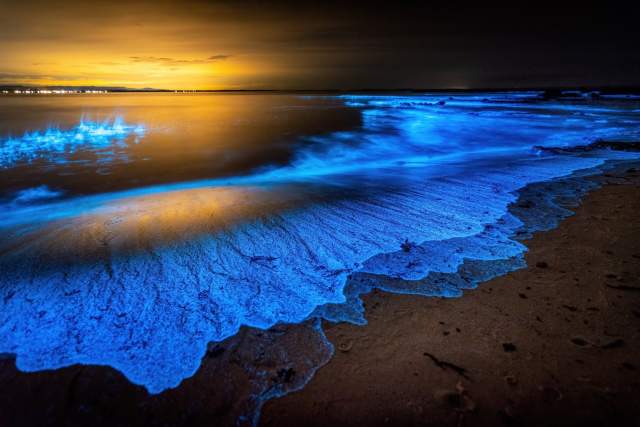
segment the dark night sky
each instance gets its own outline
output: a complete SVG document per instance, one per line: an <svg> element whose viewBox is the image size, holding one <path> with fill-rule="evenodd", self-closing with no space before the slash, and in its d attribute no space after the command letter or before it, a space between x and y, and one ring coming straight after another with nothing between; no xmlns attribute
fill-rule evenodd
<svg viewBox="0 0 640 427"><path fill-rule="evenodd" d="M0 51L5 53L0 65L0 83L61 84L75 85L88 84L138 87L228 89L447 88L512 87L575 85L640 85L640 27L638 19L640 8L606 2L599 6L562 6L560 2L524 2L503 8L480 2L470 6L452 2L230 2L156 2L152 1L98 2L61 1L56 4L35 0L16 2L0 0L7 12L0 19Z"/></svg>

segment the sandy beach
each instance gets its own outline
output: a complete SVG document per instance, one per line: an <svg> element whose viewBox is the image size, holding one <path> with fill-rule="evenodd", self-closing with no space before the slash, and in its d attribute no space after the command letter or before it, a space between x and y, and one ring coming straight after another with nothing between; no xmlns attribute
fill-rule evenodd
<svg viewBox="0 0 640 427"><path fill-rule="evenodd" d="M391 294L377 291L365 296L367 326L325 322L323 327L336 352L332 357L314 323L277 326L267 331L245 328L236 336L211 346L197 373L176 388L152 396L110 367L77 365L59 370L28 373L17 372L13 357L0 361L0 425L248 425L253 421L245 415L256 411L256 396L266 400L259 423L264 426L303 425L639 425L640 365L636 359L640 351L640 172L634 168L593 178L604 186L589 193L573 215L551 231L538 233L526 242L528 267L484 283L460 297L450 299ZM300 388L281 398L267 399ZM330 360L313 375L312 370Z"/></svg>
<svg viewBox="0 0 640 427"><path fill-rule="evenodd" d="M327 335L338 351L303 390L265 404L261 425L437 425L639 425L640 363L640 216L640 174L632 169L622 179L609 175L601 178L605 186L589 194L573 216L563 221L557 229L540 233L525 242L529 249L526 259L529 267L481 284L479 288L454 299L423 298L375 291L365 297L367 325L325 324Z"/></svg>

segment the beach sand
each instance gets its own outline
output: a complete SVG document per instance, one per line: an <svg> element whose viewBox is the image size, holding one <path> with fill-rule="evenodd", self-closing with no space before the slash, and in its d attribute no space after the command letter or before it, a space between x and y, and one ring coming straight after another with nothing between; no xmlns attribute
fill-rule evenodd
<svg viewBox="0 0 640 427"><path fill-rule="evenodd" d="M364 297L368 326L325 323L326 336L336 346L336 355L320 370L303 390L266 403L262 413L261 426L414 425L450 426L521 425L640 425L640 173L630 169L622 179L609 174L599 178L606 185L588 195L573 215L552 231L537 233L526 244L530 250L525 256L529 267L486 282L458 299L426 298L375 291Z"/></svg>
<svg viewBox="0 0 640 427"><path fill-rule="evenodd" d="M640 425L640 178L640 171L630 170L621 175L608 174L597 179L606 185L590 193L573 215L551 231L538 233L525 243L529 248L526 258L529 267L492 280L458 298L446 299L373 292L365 297L367 326L324 323L327 338L335 346L335 354L300 391L266 402L260 422L262 426L393 425ZM267 390L266 397L283 390L301 388L311 372L329 358L329 349L311 321L301 325L281 325L267 331L245 328L237 335L221 343L212 344L197 373L176 388L151 396L140 386L133 385L111 367L77 366L51 371L24 373L17 370L12 356L0 361L0 426L67 425L235 425L239 415L252 412L255 389Z"/></svg>

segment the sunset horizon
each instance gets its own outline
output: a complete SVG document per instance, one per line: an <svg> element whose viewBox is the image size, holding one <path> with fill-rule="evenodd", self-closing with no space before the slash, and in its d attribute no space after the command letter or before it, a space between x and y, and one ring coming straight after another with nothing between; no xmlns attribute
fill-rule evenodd
<svg viewBox="0 0 640 427"><path fill-rule="evenodd" d="M427 88L489 88L601 86L640 86L637 70L640 57L627 32L634 24L630 13L592 6L574 9L537 7L459 6L451 9L406 3L402 8L383 2L366 3L304 2L292 9L287 2L244 1L241 8L232 2L184 2L136 0L115 6L106 0L93 2L67 1L52 9L43 0L26 0L12 6L10 12L0 14L0 49L4 56L0 69L0 85L18 84L44 86L104 86L177 90L287 90ZM597 40L591 30L594 25L600 29Z"/></svg>

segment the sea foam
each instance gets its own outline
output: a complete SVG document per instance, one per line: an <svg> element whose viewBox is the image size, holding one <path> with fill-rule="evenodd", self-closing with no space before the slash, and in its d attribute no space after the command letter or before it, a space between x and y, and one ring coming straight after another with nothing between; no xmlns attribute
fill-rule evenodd
<svg viewBox="0 0 640 427"><path fill-rule="evenodd" d="M9 228L24 225L19 218L38 224L36 232L18 233L0 258L0 352L15 354L18 368L27 371L57 368L77 363L112 366L154 394L174 386L197 371L208 343L234 335L242 325L265 329L279 322L298 323L312 316L365 323L358 297L346 299L344 286L353 273L368 273L401 279L405 285L393 291L457 297L465 286L446 282L429 289L420 289L415 281L435 272L455 272L465 260L500 260L519 257L527 248L510 237L523 224L506 209L516 200L515 192L528 184L563 177L581 169L596 167L607 160L637 158L637 154L605 150L574 154L539 153L533 146L574 146L603 138L636 139L638 117L629 106L608 103L575 105L522 103L519 97L505 97L493 104L476 97L447 99L443 106L434 96L383 97L344 97L344 101L363 112L363 124L359 130L304 138L289 166L266 168L248 176L154 187L55 202L56 216L41 217L41 205L23 213L17 208L0 215L0 223ZM56 253L96 243L101 255L83 260L55 259ZM216 227L198 227L191 219L201 209L210 209L197 218L219 218ZM229 210L242 216L244 206L255 206L240 222L223 214ZM294 201L270 206L269 194ZM207 207L207 199L223 203Z"/></svg>

